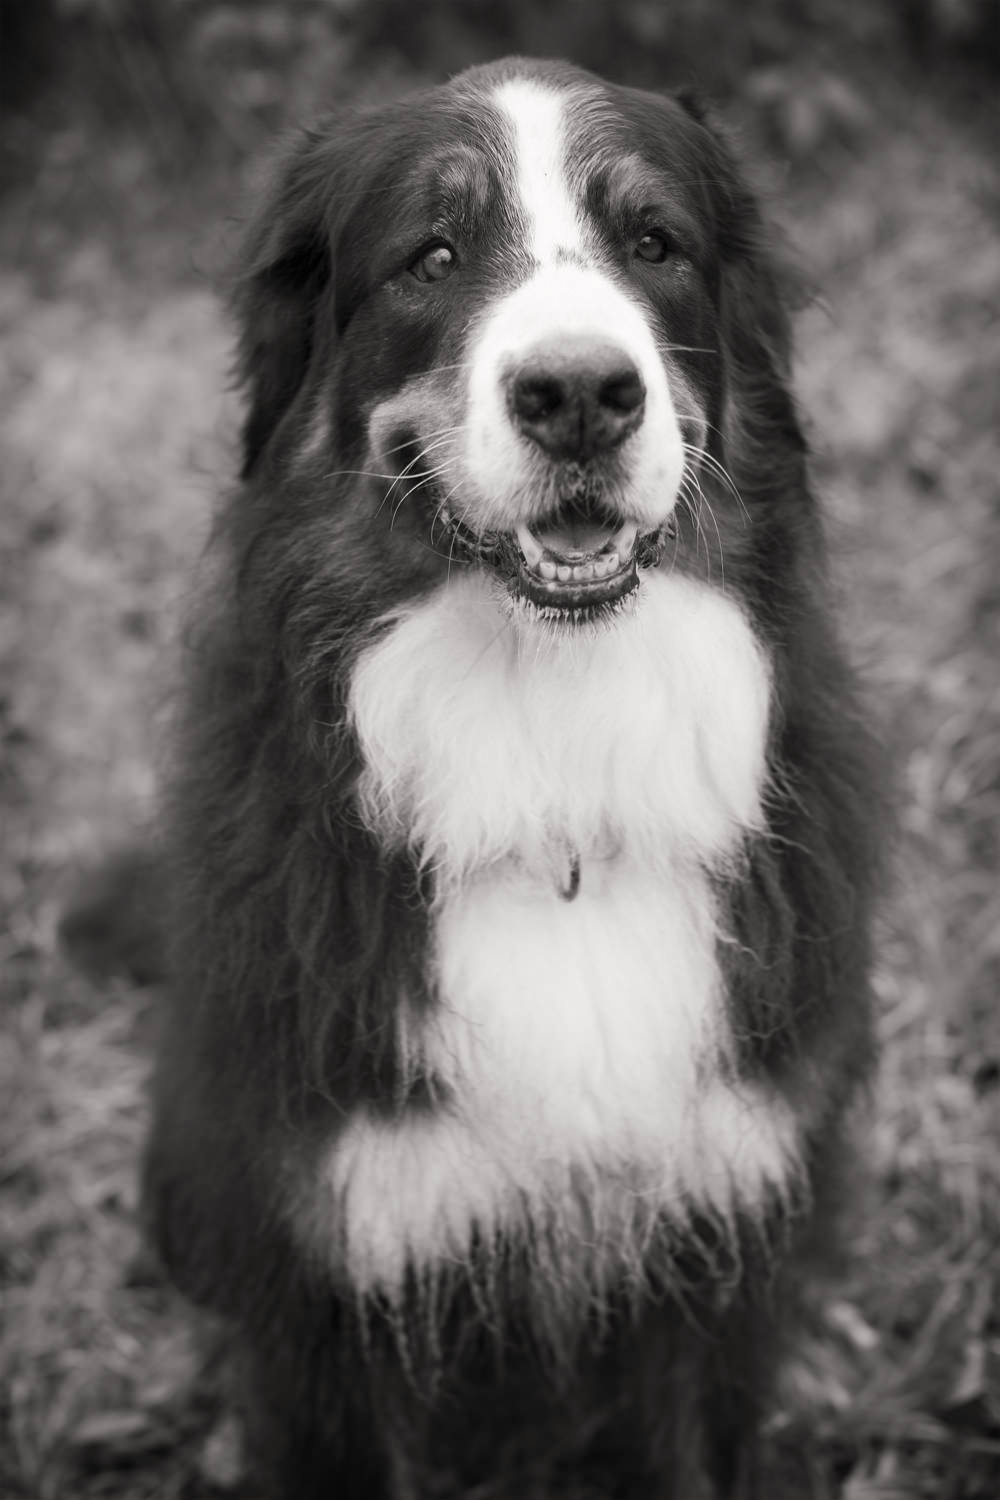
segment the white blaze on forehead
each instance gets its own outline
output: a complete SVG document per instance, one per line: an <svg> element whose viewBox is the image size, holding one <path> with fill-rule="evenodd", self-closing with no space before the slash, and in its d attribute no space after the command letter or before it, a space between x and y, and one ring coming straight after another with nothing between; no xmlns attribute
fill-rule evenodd
<svg viewBox="0 0 1000 1500"><path fill-rule="evenodd" d="M497 104L511 122L514 138L515 164L515 190L528 223L529 235L527 247L535 259L542 264L554 260L560 252L578 253L585 247L582 219L565 170L565 112L572 95L526 79L513 79L501 85L494 96Z"/></svg>
<svg viewBox="0 0 1000 1500"><path fill-rule="evenodd" d="M555 87L537 79L519 77L500 84L490 96L509 137L511 182L507 186L514 217L523 222L524 248L531 260L522 278L486 306L469 333L464 419L454 486L462 498L465 517L473 528L511 532L538 519L557 500L552 480L556 467L516 419L509 398L512 379L530 357L543 361L571 336L615 346L641 377L646 394L642 419L613 457L614 483L608 486L608 500L644 530L653 531L665 522L676 503L684 467L684 444L658 339L659 329L651 309L630 289L575 186L588 155L579 111L588 111L599 95L584 86ZM600 137L592 140L598 166L604 159Z"/></svg>

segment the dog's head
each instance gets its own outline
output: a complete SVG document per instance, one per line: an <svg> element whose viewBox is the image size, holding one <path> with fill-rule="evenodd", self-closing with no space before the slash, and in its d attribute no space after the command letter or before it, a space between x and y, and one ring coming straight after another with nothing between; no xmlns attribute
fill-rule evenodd
<svg viewBox="0 0 1000 1500"><path fill-rule="evenodd" d="M513 60L465 73L450 84L377 110L332 119L297 142L248 237L237 295L243 375L250 391L243 473L266 484L281 475L327 491L332 509L351 496L350 543L384 551L398 571L404 545L422 582L460 565L491 569L523 612L566 623L603 617L637 588L671 536L679 497L720 457L728 386L783 361L785 327L769 276L754 265L757 219L723 144L690 103L606 84L569 66Z"/></svg>

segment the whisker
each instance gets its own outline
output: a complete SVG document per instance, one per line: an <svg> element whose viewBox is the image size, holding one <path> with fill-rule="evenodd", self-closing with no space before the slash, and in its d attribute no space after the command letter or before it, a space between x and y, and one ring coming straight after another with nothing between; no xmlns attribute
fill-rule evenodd
<svg viewBox="0 0 1000 1500"><path fill-rule="evenodd" d="M393 480L381 501L376 512L378 515L389 500L397 486L412 475L416 465L422 461L436 444L428 444L410 460ZM426 482L440 473L444 472L448 465L441 465L436 468L421 474L421 482Z"/></svg>
<svg viewBox="0 0 1000 1500"><path fill-rule="evenodd" d="M698 497L698 529L700 534L704 535L700 523L700 514L703 509L707 511L713 523L718 542L721 579L721 586L724 592L726 587L724 550L722 536L714 510L695 474L691 473L691 479L696 488ZM706 559L711 577L711 552L705 536Z"/></svg>
<svg viewBox="0 0 1000 1500"><path fill-rule="evenodd" d="M750 519L749 513L738 487L732 477L719 460L705 449L695 445L684 443L685 452L696 459L698 463L703 465L720 479L735 499L746 520Z"/></svg>
<svg viewBox="0 0 1000 1500"><path fill-rule="evenodd" d="M725 435L722 428L715 424L710 422L700 413L675 411L678 419L694 422L719 435L723 439Z"/></svg>
<svg viewBox="0 0 1000 1500"><path fill-rule="evenodd" d="M696 540L696 555L703 538L700 515L700 491L694 476L688 473L682 479L679 489L679 497L683 502L694 524Z"/></svg>
<svg viewBox="0 0 1000 1500"><path fill-rule="evenodd" d="M719 357L719 350L694 346L683 346L669 343L659 342L659 347L666 352L686 352L710 355L715 357Z"/></svg>
<svg viewBox="0 0 1000 1500"><path fill-rule="evenodd" d="M418 455L405 466L403 474L430 451L443 445L447 438L464 429L464 423L453 427L436 429L426 435L429 441L425 444ZM327 472L322 476L326 481L342 477L361 477L380 480L395 481L401 477L399 473L375 471L364 469L340 469ZM411 445L407 441L384 450L384 456L389 457Z"/></svg>
<svg viewBox="0 0 1000 1500"><path fill-rule="evenodd" d="M390 480L399 477L392 474L366 470L354 470L342 469L328 472L321 476L325 480L330 480L342 477L363 477L380 480Z"/></svg>
<svg viewBox="0 0 1000 1500"><path fill-rule="evenodd" d="M405 490L393 506L389 526L390 531L405 501L414 497L423 489L447 471L442 467L438 469L422 474L415 484Z"/></svg>
<svg viewBox="0 0 1000 1500"><path fill-rule="evenodd" d="M452 567L455 555L455 549L458 540L457 531L451 530L448 558L448 578L450 582ZM438 511L439 515L444 512L450 500L458 491L460 484L456 483L441 499ZM459 520L464 523L469 512L466 506Z"/></svg>
<svg viewBox="0 0 1000 1500"><path fill-rule="evenodd" d="M443 438L465 430L465 422L451 426L441 427L419 435L421 440L427 440ZM412 445L412 438L384 450L387 456L403 450Z"/></svg>
<svg viewBox="0 0 1000 1500"><path fill-rule="evenodd" d="M704 547L708 576L710 580L712 576L712 556L706 533L702 524L702 514L707 505L705 495L695 473L689 472L686 477L687 488L683 490L684 498L695 525L696 533L696 553L700 546Z"/></svg>
<svg viewBox="0 0 1000 1500"><path fill-rule="evenodd" d="M702 495L703 502L713 523L719 546L720 571L721 575L721 586L724 593L726 586L724 549L721 532L712 505L704 495Z"/></svg>
<svg viewBox="0 0 1000 1500"><path fill-rule="evenodd" d="M427 443L403 468L395 478L379 507L387 500L398 483L407 478L411 477L415 472L419 472L423 481L445 471L447 463L425 472L415 469L432 451L444 445L445 439L441 438L436 441Z"/></svg>
<svg viewBox="0 0 1000 1500"><path fill-rule="evenodd" d="M414 484L404 489L392 509L389 526L390 531L400 510L407 499L415 495L423 488L447 472L449 465L443 464L426 471L422 471ZM392 492L393 484L379 506L376 514L380 513Z"/></svg>

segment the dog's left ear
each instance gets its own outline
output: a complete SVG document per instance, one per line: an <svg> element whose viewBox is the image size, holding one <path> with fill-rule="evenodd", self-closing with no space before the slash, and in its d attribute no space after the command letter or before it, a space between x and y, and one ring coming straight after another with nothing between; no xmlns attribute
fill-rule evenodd
<svg viewBox="0 0 1000 1500"><path fill-rule="evenodd" d="M312 352L318 303L332 276L332 209L335 196L334 159L328 136L304 131L282 157L245 236L231 302L239 325L238 376L247 391L248 408L243 430L242 478L250 476L305 378Z"/></svg>
<svg viewBox="0 0 1000 1500"><path fill-rule="evenodd" d="M726 379L726 402L723 425L729 447L729 466L739 463L740 451L765 448L785 454L792 469L800 464L804 445L791 388L792 339L791 314L809 300L805 280L781 234L765 218L739 158L710 106L693 94L681 93L676 100L698 126L702 180L715 223L720 269L719 308Z"/></svg>
<svg viewBox="0 0 1000 1500"><path fill-rule="evenodd" d="M765 222L756 196L727 133L709 103L692 91L682 91L676 98L700 127L706 167L705 179L712 193L723 272L721 311L730 354L748 359L759 370L763 360L778 379L788 379L791 358L790 311L804 300L802 278L796 273L792 257L773 226Z"/></svg>

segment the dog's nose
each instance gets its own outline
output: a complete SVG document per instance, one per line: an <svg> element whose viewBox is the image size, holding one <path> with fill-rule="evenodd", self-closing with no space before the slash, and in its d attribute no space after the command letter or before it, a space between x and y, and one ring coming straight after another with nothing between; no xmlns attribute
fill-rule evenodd
<svg viewBox="0 0 1000 1500"><path fill-rule="evenodd" d="M581 461L614 448L641 424L645 399L645 387L640 373L629 356L614 344L586 341L532 350L512 373L508 388L509 407L516 427L555 459Z"/></svg>

